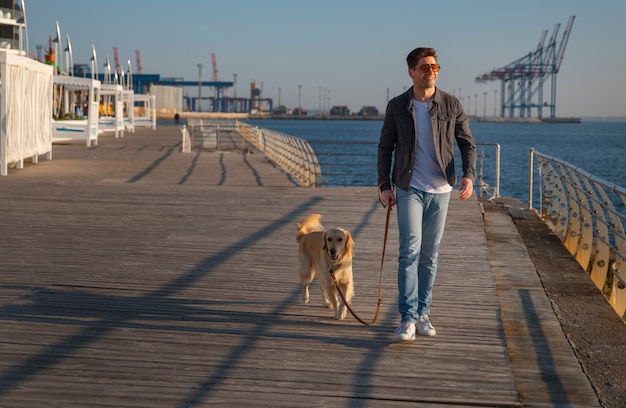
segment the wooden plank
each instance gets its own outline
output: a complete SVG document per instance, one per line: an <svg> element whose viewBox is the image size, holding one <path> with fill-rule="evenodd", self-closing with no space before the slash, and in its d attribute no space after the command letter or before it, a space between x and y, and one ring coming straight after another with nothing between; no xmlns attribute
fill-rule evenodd
<svg viewBox="0 0 626 408"><path fill-rule="evenodd" d="M377 407L426 406L521 406L501 318L501 301L494 277L478 201L460 201L455 192L441 254L431 316L439 335L404 344L390 342L399 318L396 309L397 225L392 216L383 279L383 303L378 323L365 327L351 317L335 322L330 311L322 307L319 291L311 290L311 304L302 305L297 267L296 222L313 212L322 213L325 226L340 225L352 231L355 241L355 311L370 320L375 309L385 218L373 188L302 188L258 153L231 151L180 153L177 128L139 131L122 139L100 137L99 146L55 145L54 160L11 170L8 177L0 178L0 224L4 233L0 271L0 407L49 405L111 407L356 405ZM555 364L573 360L551 348L545 352Z"/></svg>

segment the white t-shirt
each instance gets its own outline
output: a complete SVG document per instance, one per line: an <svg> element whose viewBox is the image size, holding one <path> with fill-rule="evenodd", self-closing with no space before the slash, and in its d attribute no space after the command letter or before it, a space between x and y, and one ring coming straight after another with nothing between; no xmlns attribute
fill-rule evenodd
<svg viewBox="0 0 626 408"><path fill-rule="evenodd" d="M452 190L438 162L434 142L433 133L429 109L428 102L420 102L413 98L413 102L416 118L416 145L414 166L411 183L412 187L425 192L436 194L448 193Z"/></svg>

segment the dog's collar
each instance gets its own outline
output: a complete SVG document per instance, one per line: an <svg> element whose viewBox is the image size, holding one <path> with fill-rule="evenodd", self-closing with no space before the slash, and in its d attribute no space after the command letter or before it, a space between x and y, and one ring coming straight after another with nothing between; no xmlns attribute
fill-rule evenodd
<svg viewBox="0 0 626 408"><path fill-rule="evenodd" d="M337 270L341 267L342 264L340 263L329 263L329 271L332 272L336 271Z"/></svg>

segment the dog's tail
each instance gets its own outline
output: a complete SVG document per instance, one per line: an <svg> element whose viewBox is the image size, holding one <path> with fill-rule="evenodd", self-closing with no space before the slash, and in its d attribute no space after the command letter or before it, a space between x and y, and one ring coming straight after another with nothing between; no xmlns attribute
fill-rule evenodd
<svg viewBox="0 0 626 408"><path fill-rule="evenodd" d="M303 236L312 232L317 231L323 231L324 229L320 221L322 216L319 214L312 214L297 224L298 229L296 237L296 241L299 243L302 237Z"/></svg>

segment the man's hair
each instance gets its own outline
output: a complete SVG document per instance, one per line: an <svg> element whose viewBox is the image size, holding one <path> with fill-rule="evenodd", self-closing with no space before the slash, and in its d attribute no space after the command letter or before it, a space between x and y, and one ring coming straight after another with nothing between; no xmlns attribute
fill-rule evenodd
<svg viewBox="0 0 626 408"><path fill-rule="evenodd" d="M433 48L424 47L416 48L409 53L407 57L407 62L408 68L414 68L417 64L420 59L431 56L437 60L436 50Z"/></svg>

